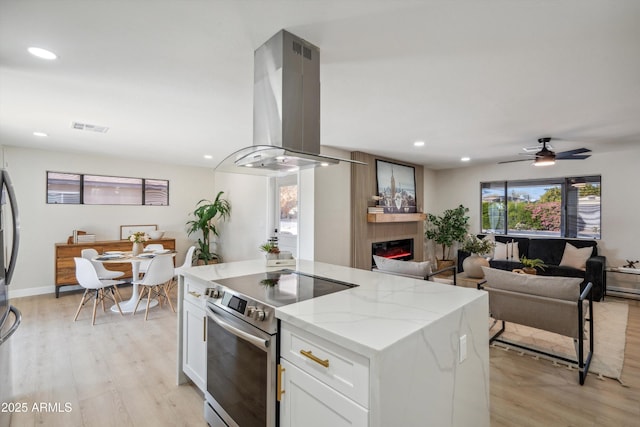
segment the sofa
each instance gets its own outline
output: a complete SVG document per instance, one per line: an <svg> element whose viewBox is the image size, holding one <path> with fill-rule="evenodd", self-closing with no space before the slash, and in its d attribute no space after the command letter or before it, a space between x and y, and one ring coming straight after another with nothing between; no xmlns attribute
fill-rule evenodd
<svg viewBox="0 0 640 427"><path fill-rule="evenodd" d="M496 242L504 244L509 248L509 244L517 245L517 250L507 250L507 257L502 259L489 259L490 267L503 270L510 271L523 268L522 263L518 260L524 256L529 259L541 259L546 265L545 270L538 269L537 274L547 276L574 277L582 279L582 289L591 281L593 288L593 300L600 301L606 293L606 276L605 272L606 262L606 257L598 255L597 241L593 240L570 239L566 238L555 238L519 237L499 235L492 235ZM584 269L564 265L560 265L568 242L574 248L581 249L589 247L592 249L590 255L586 260ZM463 260L471 254L458 250L457 267L459 272L463 272ZM486 238L481 233L478 238Z"/></svg>

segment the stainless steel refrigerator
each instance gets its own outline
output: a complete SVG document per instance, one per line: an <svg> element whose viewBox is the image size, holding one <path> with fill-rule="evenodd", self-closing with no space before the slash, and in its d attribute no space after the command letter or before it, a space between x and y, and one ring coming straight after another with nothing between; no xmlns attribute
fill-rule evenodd
<svg viewBox="0 0 640 427"><path fill-rule="evenodd" d="M11 421L11 409L10 405L13 401L12 391L11 354L10 348L12 335L17 331L21 321L21 312L11 304L8 297L8 288L15 268L19 243L19 222L18 213L13 186L7 172L3 168L0 172L0 190L1 194L0 215L0 403L4 406L0 412L0 427L8 427ZM5 243L5 237L11 241Z"/></svg>

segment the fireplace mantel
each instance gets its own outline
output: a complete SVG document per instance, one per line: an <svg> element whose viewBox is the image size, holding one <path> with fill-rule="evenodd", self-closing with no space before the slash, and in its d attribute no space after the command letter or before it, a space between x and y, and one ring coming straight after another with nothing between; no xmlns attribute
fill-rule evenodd
<svg viewBox="0 0 640 427"><path fill-rule="evenodd" d="M404 239L413 239L414 243L413 260L418 261L424 261L424 221L427 217L424 213L424 170L422 165L405 163L415 169L416 197L416 207L417 213L368 213L373 195L377 194L377 181L376 160L380 159L393 163L405 164L396 160L384 158L361 152L351 152L351 159L361 161L367 165L355 164L351 166L351 227L352 243L351 266L360 269L370 270L372 261L372 243L377 242Z"/></svg>
<svg viewBox="0 0 640 427"><path fill-rule="evenodd" d="M426 220L426 214L424 213L393 214L377 213L367 213L367 222L372 223L400 222L420 222Z"/></svg>

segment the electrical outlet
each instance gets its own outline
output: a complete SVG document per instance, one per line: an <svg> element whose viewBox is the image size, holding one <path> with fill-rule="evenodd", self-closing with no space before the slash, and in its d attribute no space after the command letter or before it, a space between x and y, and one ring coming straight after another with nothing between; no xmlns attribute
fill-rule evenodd
<svg viewBox="0 0 640 427"><path fill-rule="evenodd" d="M462 363L467 357L467 337L468 336L464 335L459 338L459 363Z"/></svg>

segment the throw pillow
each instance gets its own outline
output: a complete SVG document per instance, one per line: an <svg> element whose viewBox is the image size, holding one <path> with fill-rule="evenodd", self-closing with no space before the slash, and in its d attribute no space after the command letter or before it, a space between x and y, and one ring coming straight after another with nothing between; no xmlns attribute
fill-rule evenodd
<svg viewBox="0 0 640 427"><path fill-rule="evenodd" d="M415 276L425 277L426 275L431 273L430 261L418 262L397 260L374 255L373 254L374 261L378 270L383 271L408 275Z"/></svg>
<svg viewBox="0 0 640 427"><path fill-rule="evenodd" d="M594 248L590 247L578 248L567 242L565 248L561 261L559 265L562 266L572 267L577 269L586 270L586 261L590 258Z"/></svg>
<svg viewBox="0 0 640 427"><path fill-rule="evenodd" d="M583 280L579 278L548 276L542 276L526 274L520 274L482 266L484 277L487 282L486 286L490 288L503 290L571 301L577 301L580 294L580 285Z"/></svg>
<svg viewBox="0 0 640 427"><path fill-rule="evenodd" d="M493 259L498 260L520 260L518 243L514 241L507 243L495 242L494 252Z"/></svg>

